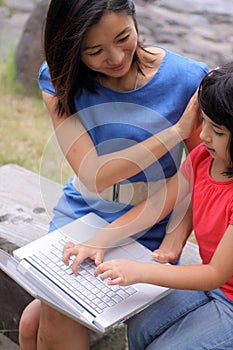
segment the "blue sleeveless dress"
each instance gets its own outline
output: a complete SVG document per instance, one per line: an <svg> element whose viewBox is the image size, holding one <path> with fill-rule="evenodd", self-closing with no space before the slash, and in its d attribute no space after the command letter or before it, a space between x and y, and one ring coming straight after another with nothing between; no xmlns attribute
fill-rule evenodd
<svg viewBox="0 0 233 350"><path fill-rule="evenodd" d="M98 154L104 154L120 150L138 143L177 122L181 116L189 100L197 88L202 78L208 71L208 67L203 63L181 56L165 49L165 55L159 69L152 79L145 85L133 91L121 92L115 91L98 84L98 94L92 94L84 90L81 96L75 98L75 105L80 118L83 124L89 133L97 149ZM110 223L129 210L133 206L120 203L82 196L72 185L72 179L69 179L63 189L64 193L54 210L54 217L51 223L50 231L90 212L94 212ZM180 143L158 161L136 175L127 180L127 182L154 181L172 176L179 168L184 144ZM139 236L138 241L153 251L160 245L163 238L169 216ZM45 61L41 67L39 77L39 85L42 90L54 96L54 89L51 81L48 67Z"/></svg>

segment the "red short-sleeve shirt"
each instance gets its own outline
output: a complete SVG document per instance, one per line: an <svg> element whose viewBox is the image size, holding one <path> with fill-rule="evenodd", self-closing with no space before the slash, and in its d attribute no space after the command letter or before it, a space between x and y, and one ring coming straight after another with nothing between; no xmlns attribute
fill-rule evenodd
<svg viewBox="0 0 233 350"><path fill-rule="evenodd" d="M233 224L233 179L223 182L212 179L210 175L211 166L213 159L203 144L201 144L192 151L182 165L182 172L186 179L190 181L192 194L193 218L193 226L197 241L199 245L200 255L204 264L208 264L210 261L216 249L218 244L225 232L228 226ZM227 297L233 300L233 275L232 278L224 285L221 288Z"/></svg>

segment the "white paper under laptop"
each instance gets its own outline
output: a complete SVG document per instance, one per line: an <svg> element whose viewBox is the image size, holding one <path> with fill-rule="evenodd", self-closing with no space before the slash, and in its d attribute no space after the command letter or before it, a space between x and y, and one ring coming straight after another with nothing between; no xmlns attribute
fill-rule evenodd
<svg viewBox="0 0 233 350"><path fill-rule="evenodd" d="M14 258L0 249L0 268L34 297L39 299L65 314L71 317L89 328L98 332L103 333L122 322L167 294L170 290L163 287L146 284L137 284L127 287L111 287L97 278L93 276L93 268L88 258L83 264L83 271L80 266L78 277L73 275L71 269L65 266L61 260L61 250L65 241L84 242L108 224L103 219L92 213L91 213L45 236L18 249L13 252ZM115 258L120 258L152 262L150 251L133 240L127 241L129 242L117 247L106 249L104 261Z"/></svg>

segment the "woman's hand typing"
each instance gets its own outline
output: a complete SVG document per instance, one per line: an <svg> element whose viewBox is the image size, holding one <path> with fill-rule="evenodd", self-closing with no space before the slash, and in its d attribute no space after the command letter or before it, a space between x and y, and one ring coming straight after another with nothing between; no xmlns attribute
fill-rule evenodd
<svg viewBox="0 0 233 350"><path fill-rule="evenodd" d="M79 274L78 273L78 266L87 258L93 259L97 267L103 260L104 253L104 249L93 246L87 242L86 242L82 244L75 244L71 242L67 242L64 247L63 250L62 256L62 260L64 264L68 266L70 262L70 258L75 255L75 259L73 261L72 266L72 270L75 275Z"/></svg>

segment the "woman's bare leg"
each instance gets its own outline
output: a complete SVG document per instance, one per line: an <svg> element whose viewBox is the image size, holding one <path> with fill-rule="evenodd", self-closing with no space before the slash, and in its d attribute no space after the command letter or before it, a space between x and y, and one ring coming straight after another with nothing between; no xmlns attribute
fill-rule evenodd
<svg viewBox="0 0 233 350"><path fill-rule="evenodd" d="M41 302L40 319L37 340L37 346L36 350L62 350L66 349L73 350L89 350L89 340L87 328L78 323L66 316L51 308Z"/></svg>
<svg viewBox="0 0 233 350"><path fill-rule="evenodd" d="M66 349L73 350L89 350L89 338L87 329L83 326L66 316L60 313L37 300L35 300L27 306L24 311L20 320L19 333L20 350L62 350Z"/></svg>
<svg viewBox="0 0 233 350"><path fill-rule="evenodd" d="M23 350L37 350L37 334L39 326L40 316L40 302L39 300L35 300L29 304L24 310L20 320L19 329L19 337L20 349Z"/></svg>

